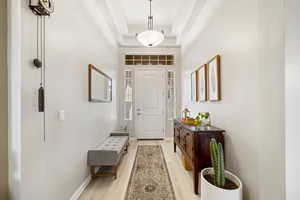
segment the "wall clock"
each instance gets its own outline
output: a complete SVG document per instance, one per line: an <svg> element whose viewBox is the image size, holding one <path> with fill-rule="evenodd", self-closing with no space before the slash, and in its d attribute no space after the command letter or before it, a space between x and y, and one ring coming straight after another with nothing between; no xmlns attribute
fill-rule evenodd
<svg viewBox="0 0 300 200"><path fill-rule="evenodd" d="M37 18L37 57L33 59L33 65L41 71L40 76L40 86L38 90L38 112L42 112L43 114L43 137L44 143L46 140L46 128L45 99L46 99L45 92L45 87L46 83L45 79L46 75L46 69L45 71L46 65L46 34L45 36L46 28L45 29L46 25L45 19L46 21L46 16L50 16L54 11L54 0L29 0L29 7Z"/></svg>
<svg viewBox="0 0 300 200"><path fill-rule="evenodd" d="M48 16L52 13L54 12L54 0L30 0L30 7L34 13L34 14L42 16Z"/></svg>

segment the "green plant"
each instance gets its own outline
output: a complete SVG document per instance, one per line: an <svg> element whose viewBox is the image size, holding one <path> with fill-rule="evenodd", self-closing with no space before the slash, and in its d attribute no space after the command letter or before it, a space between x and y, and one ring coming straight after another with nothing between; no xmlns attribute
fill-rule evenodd
<svg viewBox="0 0 300 200"><path fill-rule="evenodd" d="M219 187L222 188L225 186L225 178L224 159L224 153L223 148L221 143L218 144L216 140L213 137L210 142L210 146L211 160L214 172L214 184Z"/></svg>
<svg viewBox="0 0 300 200"><path fill-rule="evenodd" d="M208 119L209 117L209 113L208 112L204 112L204 113L199 112L197 116L198 118L203 119Z"/></svg>

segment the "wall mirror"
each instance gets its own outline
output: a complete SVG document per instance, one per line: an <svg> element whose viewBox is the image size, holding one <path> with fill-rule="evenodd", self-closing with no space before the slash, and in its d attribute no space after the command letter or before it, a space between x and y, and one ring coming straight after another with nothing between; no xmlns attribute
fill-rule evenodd
<svg viewBox="0 0 300 200"><path fill-rule="evenodd" d="M93 65L89 65L88 67L89 73L89 101L92 102L112 102L112 81L111 77L110 77L94 66Z"/></svg>

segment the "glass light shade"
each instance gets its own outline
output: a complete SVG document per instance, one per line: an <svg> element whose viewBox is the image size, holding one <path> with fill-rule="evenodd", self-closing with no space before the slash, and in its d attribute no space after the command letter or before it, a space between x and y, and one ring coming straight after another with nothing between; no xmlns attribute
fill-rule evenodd
<svg viewBox="0 0 300 200"><path fill-rule="evenodd" d="M145 46L149 47L153 47L159 45L164 39L164 34L161 32L153 30L147 30L137 35L137 40L142 44Z"/></svg>

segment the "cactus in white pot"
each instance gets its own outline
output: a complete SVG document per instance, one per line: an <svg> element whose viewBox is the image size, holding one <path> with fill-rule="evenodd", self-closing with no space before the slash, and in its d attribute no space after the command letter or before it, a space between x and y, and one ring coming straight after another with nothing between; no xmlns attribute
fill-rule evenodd
<svg viewBox="0 0 300 200"><path fill-rule="evenodd" d="M211 160L213 168L206 168L201 171L201 200L242 200L242 184L238 177L228 171L224 170L224 153L222 144L217 142L215 139L211 139L210 144L210 150Z"/></svg>
<svg viewBox="0 0 300 200"><path fill-rule="evenodd" d="M212 139L210 143L211 160L213 168L214 174L214 184L219 187L222 188L225 186L225 175L224 162L224 158L223 147L221 143L217 144L216 140L214 139Z"/></svg>

